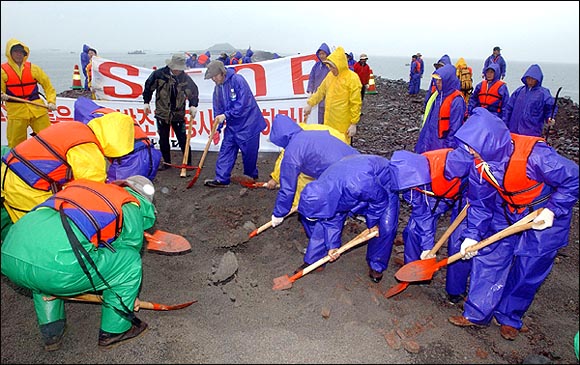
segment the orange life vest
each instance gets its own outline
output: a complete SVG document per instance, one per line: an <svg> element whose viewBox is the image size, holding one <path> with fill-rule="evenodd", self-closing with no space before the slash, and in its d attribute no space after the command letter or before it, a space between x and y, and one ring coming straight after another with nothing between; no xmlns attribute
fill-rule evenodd
<svg viewBox="0 0 580 365"><path fill-rule="evenodd" d="M106 184L83 179L72 181L61 191L51 197L34 209L44 206L57 210L64 209L65 215L71 219L89 241L96 247L104 247L116 240L121 233L123 222L122 205L133 202L140 206L139 200L133 196L121 187L115 184Z"/></svg>
<svg viewBox="0 0 580 365"><path fill-rule="evenodd" d="M39 99L39 93L38 82L32 75L31 66L31 62L24 62L22 69L22 77L20 77L12 67L6 62L1 65L2 69L6 72L7 76L6 87L6 94L12 96L28 100L34 100Z"/></svg>
<svg viewBox="0 0 580 365"><path fill-rule="evenodd" d="M71 167L67 161L66 156L69 150L76 146L87 143L94 143L104 153L96 137L90 128L81 122L72 121L70 122L61 122L54 124L18 145L2 158L7 167L31 187L39 190L57 192L61 190L63 184L74 179ZM95 158L102 158L102 156L95 156Z"/></svg>
<svg viewBox="0 0 580 365"><path fill-rule="evenodd" d="M449 126L451 106L452 102L454 98L460 96L463 100L463 94L458 90L456 90L444 99L439 111L438 128L438 138L444 138L449 130Z"/></svg>
<svg viewBox="0 0 580 365"><path fill-rule="evenodd" d="M449 180L445 178L444 174L448 152L454 150L450 148L445 148L443 149L433 150L422 153L428 160L430 169L432 195L428 192L419 190L419 191L435 197L455 200L459 198L460 192L461 179L458 177Z"/></svg>
<svg viewBox="0 0 580 365"><path fill-rule="evenodd" d="M504 176L503 187L496 184L495 179L489 176L482 166L477 169L482 175L499 193L508 206L510 211L520 213L527 208L547 199L549 195L536 200L540 195L544 187L544 184L528 178L526 172L527 162L533 148L538 142L546 142L543 138L531 136L527 136L511 133L512 140L514 145L514 150L507 165ZM479 164L482 160L476 159L476 164Z"/></svg>
<svg viewBox="0 0 580 365"><path fill-rule="evenodd" d="M497 113L501 112L502 103L502 99L499 93L499 88L506 83L498 79L491 87L488 88L488 81L483 79L478 97L478 100L481 106L487 109L489 109L490 106L498 101L496 108L494 108Z"/></svg>

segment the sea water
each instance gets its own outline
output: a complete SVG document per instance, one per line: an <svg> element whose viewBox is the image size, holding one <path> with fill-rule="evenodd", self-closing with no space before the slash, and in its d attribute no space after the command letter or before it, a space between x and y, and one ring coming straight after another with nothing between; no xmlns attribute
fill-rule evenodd
<svg viewBox="0 0 580 365"><path fill-rule="evenodd" d="M41 67L50 78L53 85L58 93L71 89L74 66L80 64L80 52L70 52L59 50L31 50L29 61ZM579 104L579 74L578 63L556 63L544 62L539 64L544 75L543 84L555 96L558 88L562 87L559 97L568 97ZM368 62L374 75L386 79L408 81L410 57L373 56L370 52ZM112 53L101 53L99 56L110 60L146 68L161 67L165 66L165 61L171 57L171 52L145 51L145 54ZM535 62L512 61L506 58L507 68L505 81L511 94L514 90L523 85L521 78L529 66ZM433 63L438 60L440 56L435 58L423 57L425 68L425 73L421 83L421 87L424 91L429 85L430 75L434 70ZM481 80L481 72L485 60L465 59L468 65L472 67L474 74L474 88ZM81 69L81 78L84 86L84 77ZM2 55L2 62L6 62L6 57ZM219 55L212 55L213 60ZM457 61L452 58L452 63Z"/></svg>

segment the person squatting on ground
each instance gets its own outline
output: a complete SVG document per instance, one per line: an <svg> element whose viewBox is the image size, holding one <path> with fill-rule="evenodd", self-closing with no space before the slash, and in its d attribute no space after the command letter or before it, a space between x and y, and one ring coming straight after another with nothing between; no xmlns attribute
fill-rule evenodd
<svg viewBox="0 0 580 365"><path fill-rule="evenodd" d="M284 154L284 149L282 149L279 154L274 166L272 173L270 174L271 178L266 184L266 188L273 190L280 187L280 167ZM347 142L345 135L326 125L318 124L297 123L298 126L305 130L317 130L328 131L333 136L341 140L346 144ZM292 206L297 207L299 202L300 194L306 184L307 184L315 179L307 175L300 173L298 177L295 196Z"/></svg>
<svg viewBox="0 0 580 365"><path fill-rule="evenodd" d="M481 82L477 84L471 97L468 104L468 116L472 115L474 109L478 107L482 107L486 109L491 113L503 120L505 119L506 109L509 99L509 90L507 84L500 79L499 64L491 63L484 71L485 78Z"/></svg>
<svg viewBox="0 0 580 365"><path fill-rule="evenodd" d="M408 171L409 176L420 175L427 175L420 179L429 182L425 184L413 187L402 192L402 199L411 206L410 218L402 233L404 244L404 263L407 264L414 261L428 259L434 257L429 255L429 251L434 247L438 223L445 214L450 211L450 222L454 222L461 211L467 203L467 189L469 168L473 163L473 159L462 151L450 149L439 149L418 154L408 151L395 151L391 159L391 165L402 171ZM459 303L467 295L467 282L472 263L468 261L460 261L448 266L446 274L446 290L449 301L454 304ZM449 237L447 245L447 258L460 251L461 239L461 232L466 226L465 218Z"/></svg>
<svg viewBox="0 0 580 365"><path fill-rule="evenodd" d="M256 180L259 175L257 163L261 132L268 126L256 101L252 91L244 77L237 74L233 68L226 69L222 62L215 60L208 65L204 78L213 80L215 84L212 98L213 104L213 110L215 117L213 122L218 124L217 132L219 142L219 135L225 124L225 129L223 138L216 162L215 178L206 180L204 184L210 187L224 187L229 185L232 171L236 161L238 153L241 151L243 163L243 174Z"/></svg>
<svg viewBox="0 0 580 365"><path fill-rule="evenodd" d="M324 63L331 52L329 47L326 43L322 43L318 49L316 53L318 60L312 67L309 76L306 92L310 95L314 93L318 88L324 79L330 71L329 67ZM323 98L318 104L318 124L324 124L325 104L325 99Z"/></svg>
<svg viewBox="0 0 580 365"><path fill-rule="evenodd" d="M342 244L342 233L347 217L361 215L365 217L367 228L374 230L378 229L379 235L368 241L366 259L371 280L376 283L380 282L383 276L383 272L387 269L398 224L399 202L397 194L392 190L389 160L381 156L358 154L344 157L331 165L315 180L305 186L301 194L298 209L300 219L309 240L303 263L296 272L314 263L328 254L333 262L341 255L337 251Z"/></svg>
<svg viewBox="0 0 580 365"><path fill-rule="evenodd" d="M417 55L412 55L412 59L410 65L408 92L409 95L414 95L418 94L420 89L421 67L421 63L417 59Z"/></svg>
<svg viewBox="0 0 580 365"><path fill-rule="evenodd" d="M367 63L368 57L366 54L362 53L359 58L359 61L354 64L354 71L359 77L360 81L362 85L361 90L361 104L364 100L364 97L369 84L371 73L371 68Z"/></svg>
<svg viewBox="0 0 580 365"><path fill-rule="evenodd" d="M468 199L470 203L461 251L465 259L473 259L468 296L465 302L463 315L449 317L449 321L456 326L486 326L494 319L499 323L501 337L514 341L523 325L522 319L532 303L536 293L552 269L558 250L568 245L573 206L578 202L579 168L576 163L560 155L540 137L511 134L504 122L483 108L476 108L473 114L457 132L456 137L461 149L467 149L475 158L469 176ZM466 252L467 248L518 221L532 211L540 208L544 210L532 221L537 224L531 229L507 237L477 251Z"/></svg>
<svg viewBox="0 0 580 365"><path fill-rule="evenodd" d="M5 54L8 61L1 64L1 100L5 104L7 115L6 135L9 147L13 148L27 139L27 130L29 126L35 134L51 125L47 111L56 111L56 92L45 72L38 66L27 61L30 54L29 48L23 43L15 39L7 40ZM37 105L11 100L10 96L30 101ZM44 97L48 103L46 107L40 96ZM39 85L40 85L46 95L40 92Z"/></svg>
<svg viewBox="0 0 580 365"><path fill-rule="evenodd" d="M436 92L432 94L425 108L422 127L415 148L414 152L421 153L432 150L444 148L456 148L456 143L454 136L455 133L463 123L466 110L466 105L461 92L458 90L459 82L456 75L456 71L454 65L445 65L435 71L432 75L436 85Z"/></svg>
<svg viewBox="0 0 580 365"><path fill-rule="evenodd" d="M146 81L143 89L144 111L146 115L151 113L150 103L154 91L156 95L155 102L155 117L157 124L157 131L159 135L159 146L165 163L159 168L163 170L168 169L171 162L170 130L173 129L182 153L185 153L185 147L189 148L187 166L191 166L191 147L186 145L186 133L187 125L185 121L186 109L186 100L189 104L189 113L192 120L196 117L199 98L198 88L194 81L185 72L185 56L181 54L173 54L171 59L166 60L166 66L152 72Z"/></svg>
<svg viewBox="0 0 580 365"><path fill-rule="evenodd" d="M329 166L343 157L354 154L360 154L357 150L334 136L328 130L303 130L296 122L286 115L278 114L274 118L270 138L272 143L284 149L284 156L280 164L280 188L277 194L276 200L271 219L272 227L280 225L291 209L298 189L298 179L301 173L316 180Z"/></svg>
<svg viewBox="0 0 580 365"><path fill-rule="evenodd" d="M324 123L344 134L348 137L350 145L351 139L356 133L356 125L360 119L362 103L361 96L361 83L359 78L355 72L350 70L348 67L344 49L339 46L330 54L324 63L330 68L330 72L325 78L314 94L307 99L307 104L304 109L304 116L307 117L310 113L313 107L325 99L325 108Z"/></svg>
<svg viewBox="0 0 580 365"><path fill-rule="evenodd" d="M107 178L106 182L118 180L122 180L134 175L141 175L152 181L155 179L162 158L161 153L152 143L137 121L133 119L134 133L134 143L132 151L125 155L114 158L108 158ZM112 109L100 106L91 100L83 97L78 97L74 104L74 119L85 124L90 124L91 120L98 118L106 114L111 114L117 118L122 119L127 119L127 115Z"/></svg>
<svg viewBox="0 0 580 365"><path fill-rule="evenodd" d="M1 174L1 187L5 207L14 223L32 209L60 190L64 184L74 179L86 179L99 182L105 182L107 175L107 165L106 158L117 158L128 154L133 151L134 139L134 120L124 113L116 112L92 119L88 124L76 121L62 121L52 125L18 145L2 157Z"/></svg>
<svg viewBox="0 0 580 365"><path fill-rule="evenodd" d="M521 80L524 85L519 87L512 93L506 106L506 112L504 121L512 133L541 137L545 126L552 126L556 123L554 117L557 113L558 109L555 98L551 96L550 90L542 86L543 78L543 73L539 65L533 63L526 71L522 77Z"/></svg>
<svg viewBox="0 0 580 365"><path fill-rule="evenodd" d="M98 348L107 348L140 335L147 329L147 323L141 321L133 314L139 307L138 295L142 279L141 249L143 244L143 232L152 227L155 221L155 209L152 202L155 189L149 180L141 176L133 176L124 181L108 184L81 179L70 182L60 191L28 213L12 226L1 247L2 273L17 285L31 290L40 331L46 352L60 349L67 324L63 297L74 296L89 292L102 292L101 321L98 339Z"/></svg>

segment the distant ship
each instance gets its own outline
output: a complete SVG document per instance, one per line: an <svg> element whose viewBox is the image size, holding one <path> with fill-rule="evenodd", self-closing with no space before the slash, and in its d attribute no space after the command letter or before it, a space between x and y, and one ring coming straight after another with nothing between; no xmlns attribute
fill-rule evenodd
<svg viewBox="0 0 580 365"><path fill-rule="evenodd" d="M136 50L128 52L128 54L137 54L142 55L140 54L144 54L146 53L142 50Z"/></svg>

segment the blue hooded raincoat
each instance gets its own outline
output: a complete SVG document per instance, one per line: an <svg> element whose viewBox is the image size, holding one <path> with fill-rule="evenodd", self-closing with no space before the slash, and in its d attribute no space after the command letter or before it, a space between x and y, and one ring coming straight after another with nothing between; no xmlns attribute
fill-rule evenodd
<svg viewBox="0 0 580 365"><path fill-rule="evenodd" d="M432 73L441 78L442 84L441 90L437 90L437 94L431 96L435 99L427 104L425 113L426 115L414 152L421 153L432 150L444 148L456 148L456 143L454 136L455 132L459 129L463 122L466 110L466 104L461 94L457 95L451 102L449 120L449 128L446 134L439 138L439 121L441 108L446 98L459 88L459 80L456 75L456 68L452 65L446 65Z"/></svg>
<svg viewBox="0 0 580 365"><path fill-rule="evenodd" d="M561 156L551 147L542 141L535 144L528 157L524 173L528 178L544 184L540 197L549 194L547 199L534 205L533 210L542 207L550 209L555 215L552 227L541 230L531 229L505 238L479 250L473 261L468 298L464 306L464 316L472 322L479 324L488 324L494 316L500 324L508 325L518 329L522 328L522 318L532 302L536 292L551 271L558 249L567 246L572 214L571 210L578 199L579 169L577 164ZM455 135L461 148L468 146L480 155L499 185L503 187L505 172L514 150L511 133L503 122L483 108L477 108ZM481 176L475 164L470 170L468 196L470 204L467 227L464 231L464 237L479 241L505 228L527 215L531 211L527 209L520 213L512 212L504 206L504 201L496 189Z"/></svg>
<svg viewBox="0 0 580 365"><path fill-rule="evenodd" d="M510 131L518 134L534 136L542 136L544 124L551 116L553 111L554 118L557 112L557 104L555 107L555 100L551 95L549 90L542 86L543 78L543 74L539 65L533 63L522 76L521 80L524 85L516 89L512 94L506 106L506 111L504 120ZM528 88L526 84L526 76L537 80L537 84L532 88Z"/></svg>
<svg viewBox="0 0 580 365"><path fill-rule="evenodd" d="M297 190L298 176L302 173L316 179L333 163L348 155L359 154L357 150L332 135L326 130L304 130L292 119L286 115L278 114L274 119L270 136L271 142L285 150L280 167L280 187L272 214L277 217L284 217L289 213Z"/></svg>
<svg viewBox="0 0 580 365"><path fill-rule="evenodd" d="M298 208L304 228L310 240L304 258L304 263L311 264L326 256L329 250L340 247L343 227L348 215L365 215L367 228L379 226L379 236L369 240L366 258L369 267L378 272L386 270L391 255L393 242L397 230L399 207L398 195L392 189L389 162L385 157L358 154L344 157L327 168L318 179L306 185L301 194Z"/></svg>

